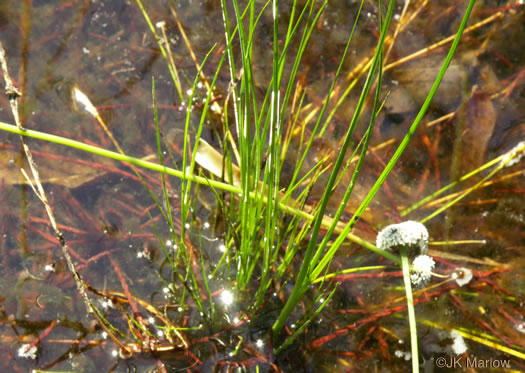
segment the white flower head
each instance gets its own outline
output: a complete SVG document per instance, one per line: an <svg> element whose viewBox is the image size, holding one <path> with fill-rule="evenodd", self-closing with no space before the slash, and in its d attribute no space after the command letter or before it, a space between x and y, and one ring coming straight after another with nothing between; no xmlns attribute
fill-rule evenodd
<svg viewBox="0 0 525 373"><path fill-rule="evenodd" d="M391 250L400 246L406 246L409 248L416 248L416 255L421 255L425 254L428 248L428 232L424 225L418 222L412 221L408 221L398 224L393 224L388 226L378 233L376 242L376 246L384 250Z"/></svg>
<svg viewBox="0 0 525 373"><path fill-rule="evenodd" d="M406 351L396 350L395 352L395 356L399 358L403 359L407 361L411 360L411 352Z"/></svg>
<svg viewBox="0 0 525 373"><path fill-rule="evenodd" d="M37 353L37 347L33 346L29 348L30 344L23 344L18 350L18 356L24 358L32 359L36 359Z"/></svg>
<svg viewBox="0 0 525 373"><path fill-rule="evenodd" d="M432 257L425 255L420 255L415 258L412 264L413 270L410 275L411 281L413 285L422 287L428 282L431 277L431 273L435 265L435 262Z"/></svg>
<svg viewBox="0 0 525 373"><path fill-rule="evenodd" d="M450 337L452 338L453 342L451 346L450 347L453 353L457 354L455 355L460 355L466 352L468 349L463 338L456 330L452 330L450 333Z"/></svg>
<svg viewBox="0 0 525 373"><path fill-rule="evenodd" d="M473 277L472 271L470 269L462 267L463 268L457 268L455 272L452 275L452 276L460 287L465 285L469 283L472 279Z"/></svg>

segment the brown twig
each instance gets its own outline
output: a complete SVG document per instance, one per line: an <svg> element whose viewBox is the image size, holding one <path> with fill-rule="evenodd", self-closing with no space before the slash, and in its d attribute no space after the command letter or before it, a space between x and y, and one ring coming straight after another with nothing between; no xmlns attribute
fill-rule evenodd
<svg viewBox="0 0 525 373"><path fill-rule="evenodd" d="M79 292L85 304L88 313L92 315L115 343L120 346L123 351L131 355L131 351L126 347L116 338L99 317L87 295L86 290L81 279L69 254L67 245L62 233L59 229L57 223L41 182L37 166L27 145L23 136L20 136L23 148L33 177L33 182L29 177L23 168L21 171L36 195L40 199L44 206L50 222L55 233L55 236L61 246L62 252ZM0 62L5 82L6 94L9 100L13 116L16 124L19 129L24 130L20 120L18 105L18 99L22 94L14 85L8 71L5 49L0 41Z"/></svg>

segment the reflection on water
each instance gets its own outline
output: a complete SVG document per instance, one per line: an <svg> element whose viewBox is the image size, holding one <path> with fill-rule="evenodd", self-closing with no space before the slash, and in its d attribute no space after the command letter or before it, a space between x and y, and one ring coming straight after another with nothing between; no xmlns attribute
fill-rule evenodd
<svg viewBox="0 0 525 373"><path fill-rule="evenodd" d="M86 282L106 297L90 293L106 319L126 334L121 340L134 341L124 310L142 321L153 347L126 360L119 357L119 348L87 314L49 228L43 209L17 170L24 164L17 138L2 132L0 136L0 212L1 300L0 365L7 371L34 369L93 371L174 371L185 368L206 371L248 370L319 371L404 371L408 369L409 336L399 270L392 266L380 270L342 274L334 278L342 284L326 308L281 355L272 354L269 331L293 284L291 279L269 296L261 310L246 309L250 301L231 291L236 268L228 261L231 248L224 240L223 232L230 228L214 213L217 206L214 190L201 186L193 210L195 218L187 227L196 273L202 265L210 276L191 283L182 281L172 270L165 255L178 256L178 246L169 240L169 227L149 194L129 167L67 148L29 139L52 204L78 270ZM6 49L10 71L23 94L22 111L24 126L112 149L113 145L90 115L72 109L70 91L75 84L91 100L124 150L136 158L157 155L150 82L155 78L159 125L166 141L173 145L163 155L180 166L182 154L181 137L188 103L181 102L166 63L136 3L124 1L23 2L10 0L0 3L0 38ZM400 211L510 149L525 137L522 22L524 9L514 1L478 3L469 24L497 15L492 21L465 36L426 117L411 144L354 232L372 243L380 226L423 218L447 201L420 208L401 219ZM485 347L459 332L482 333L496 337L498 346L509 346L523 355L523 258L525 215L523 196L523 161L498 173L495 180L427 223L431 241L470 241L455 245L430 246L437 265L433 271L449 277L464 267L473 279L465 284L451 278L434 278L416 296L421 355L428 361L443 354L462 354L452 348L466 346L468 353L483 358L511 359L514 369L524 369L523 357L507 355L501 347ZM440 67L449 45L430 49L427 54L395 66L390 64L455 33L464 10L465 2L447 1L429 3L399 35L386 60L384 83L389 96L379 117L369 153L344 219L349 218L378 175L416 115ZM317 108L324 99L359 3L335 2L329 5L312 37L299 78L306 88L306 102ZM218 1L172 3L200 62L215 42L219 44L202 71L210 78L224 51L224 33ZM170 11L170 1L146 5L153 24L165 20L168 40L185 92L197 71ZM317 139L302 174L324 156L334 156L353 113L359 88L354 89L333 117L323 138ZM357 64L369 56L377 40L377 3L365 2L363 16L342 75L351 78ZM263 93L271 80L271 12L261 17L253 59L256 63L256 85ZM390 265L369 251L348 243L334 259L329 272L363 266ZM198 287L204 299L214 298L216 309L210 310L208 300L201 310L190 300L182 305L174 295ZM180 180L168 179L169 198L157 197L180 217ZM210 118L202 137L219 150L221 118ZM224 107L230 83L226 68L218 76L217 103ZM157 174L143 172L142 176L156 196L162 196L162 182ZM311 192L308 204L313 205L323 192L327 176L322 176ZM12 123L7 99L0 95L0 121ZM291 315L286 333L292 334L304 311L298 309ZM285 172L293 173L297 148L290 150ZM201 86L194 108L198 115L207 89ZM340 199L351 176L346 174L334 195ZM355 141L356 145L368 125L360 122ZM316 294L305 294L304 307L313 302ZM167 325L184 327L179 338ZM397 5L395 21L400 20L404 5ZM292 8L282 9L282 18L288 20ZM476 182L489 174L490 168L475 176ZM328 207L331 214L338 207L338 200ZM228 270L212 272L222 262ZM305 121L311 112L302 111L299 116ZM313 127L310 121L304 132L307 137ZM336 93L340 96L347 85L341 84ZM180 350L187 340L191 352ZM407 11L414 12L419 5L412 3ZM174 221L174 230L180 231L180 222ZM291 143L299 148L299 135ZM428 371L441 371L427 364Z"/></svg>

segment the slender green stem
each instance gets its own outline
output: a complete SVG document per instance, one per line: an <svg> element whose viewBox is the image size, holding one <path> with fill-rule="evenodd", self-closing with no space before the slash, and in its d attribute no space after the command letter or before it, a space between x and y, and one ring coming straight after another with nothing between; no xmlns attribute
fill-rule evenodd
<svg viewBox="0 0 525 373"><path fill-rule="evenodd" d="M161 38L157 34L155 28L148 15L141 1L142 0L136 0L137 4L139 7L144 17L146 22L155 38L162 55L166 61L171 75L176 87L181 102L184 102L184 97L180 81L177 70L176 65L171 63L169 56L161 42ZM165 40L166 43L169 43L169 40Z"/></svg>
<svg viewBox="0 0 525 373"><path fill-rule="evenodd" d="M379 55L378 66L378 74L376 86L376 92L369 126L364 136L364 142L362 148L360 157L352 176L350 183L347 188L340 204L333 219L332 225L328 230L319 247L315 256L313 257L311 266L313 269L310 276L311 280L316 278L319 275L332 259L336 251L332 246L326 253L325 249L338 222L344 211L348 201L349 200L363 164L376 119L379 112L382 82L382 70L383 60L381 51ZM318 263L319 259L324 252L323 258L320 263ZM373 73L374 68L372 68L371 73Z"/></svg>
<svg viewBox="0 0 525 373"><path fill-rule="evenodd" d="M59 136L28 129L22 130L11 124L0 122L0 130L59 144L84 151L101 156L135 165L150 170L167 174L182 179L190 179L197 183L207 185L214 188L230 192L236 195L242 195L242 189L233 185L188 173L183 177L183 172L172 168L154 163L87 144ZM369 242L351 233L347 233L346 237L351 241L356 243L396 263L400 263L398 258L390 252L382 250L378 248ZM290 206L279 201L279 209L284 212L291 214L308 221L312 221L314 217L308 213ZM251 191L247 197L263 201L261 203L266 203L266 197ZM326 221L322 221L325 227L329 227L330 223Z"/></svg>
<svg viewBox="0 0 525 373"><path fill-rule="evenodd" d="M357 220L368 206L392 170L406 148L427 111L430 104L436 92L451 61L455 51L459 43L461 36L473 7L475 0L470 0L455 38L444 62L429 93L417 116L411 126L398 148L386 166L376 182L366 196L352 218L346 225L343 231L333 244L337 248L344 242L346 234L350 232Z"/></svg>
<svg viewBox="0 0 525 373"><path fill-rule="evenodd" d="M504 154L486 163L480 167L464 175L457 180L443 187L437 191L421 200L409 207L401 211L400 214L402 217L407 215L411 212L426 204L453 187L486 169L491 167L501 161L507 154Z"/></svg>
<svg viewBox="0 0 525 373"><path fill-rule="evenodd" d="M320 206L316 214L313 224L312 232L305 252L303 261L292 292L278 318L272 328L274 335L274 339L276 339L291 312L302 296L310 284L308 273L311 268L311 260L313 256L325 210L332 193L332 189L343 161L344 156L348 147L367 95L372 83L375 72L380 56L388 28L389 23L392 16L395 0L390 0L385 22L374 57L374 62L368 76L353 117L349 127L339 154L326 187L325 192L320 202Z"/></svg>
<svg viewBox="0 0 525 373"><path fill-rule="evenodd" d="M445 211L465 197L484 183L490 179L504 167L506 163L502 163L488 174L487 176L482 179L473 186L469 188L462 192L459 196L455 198L424 218L420 220L421 224L429 220L438 215L442 212Z"/></svg>
<svg viewBox="0 0 525 373"><path fill-rule="evenodd" d="M338 272L332 273L327 274L317 278L311 282L314 283L321 282L340 275L350 274L351 273L364 271L373 270L385 269L386 267L387 266L380 265L378 266L371 266L352 268L343 270Z"/></svg>
<svg viewBox="0 0 525 373"><path fill-rule="evenodd" d="M407 306L409 322L410 332L411 347L412 361L412 372L415 373L419 372L419 362L418 345L417 332L415 312L413 300L413 296L412 292L410 274L410 267L407 255L407 250L405 246L401 246L401 257L403 277L405 287L405 291L407 299Z"/></svg>
<svg viewBox="0 0 525 373"><path fill-rule="evenodd" d="M235 193L241 193L241 189L230 184L208 179L191 174L187 174L183 178L183 172L175 169L116 152L70 139L55 135L50 134L28 129L22 130L11 124L0 122L0 130L46 141L66 146L108 158L124 162L155 171L164 173L182 179L190 179L201 184L211 185L216 188Z"/></svg>

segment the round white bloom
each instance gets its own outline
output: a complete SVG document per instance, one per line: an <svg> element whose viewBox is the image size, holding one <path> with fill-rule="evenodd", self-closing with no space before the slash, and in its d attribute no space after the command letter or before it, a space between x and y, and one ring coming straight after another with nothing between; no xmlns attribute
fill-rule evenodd
<svg viewBox="0 0 525 373"><path fill-rule="evenodd" d="M18 356L24 358L32 359L36 359L37 349L36 345L31 347L32 348L27 348L31 345L29 344L23 344L18 350Z"/></svg>
<svg viewBox="0 0 525 373"><path fill-rule="evenodd" d="M393 224L388 226L378 233L376 242L376 246L384 250L391 250L396 247L403 246L413 247L414 246L418 247L420 255L425 254L428 248L428 232L424 225L418 222L412 221L408 221L398 224Z"/></svg>
<svg viewBox="0 0 525 373"><path fill-rule="evenodd" d="M460 287L465 285L469 283L472 280L473 276L472 272L470 269L462 267L463 268L457 268L455 272L454 272L452 276Z"/></svg>
<svg viewBox="0 0 525 373"><path fill-rule="evenodd" d="M431 277L431 272L435 266L435 262L432 257L425 255L420 255L414 259L412 264L413 270L410 276L412 284L419 286L424 286L428 281Z"/></svg>
<svg viewBox="0 0 525 373"><path fill-rule="evenodd" d="M450 336L453 340L453 344L451 346L452 351L457 355L460 355L466 352L468 349L463 338L455 329L450 332Z"/></svg>
<svg viewBox="0 0 525 373"><path fill-rule="evenodd" d="M401 358L407 361L409 361L411 358L411 352L406 351L396 350L395 352L395 356L399 358Z"/></svg>

